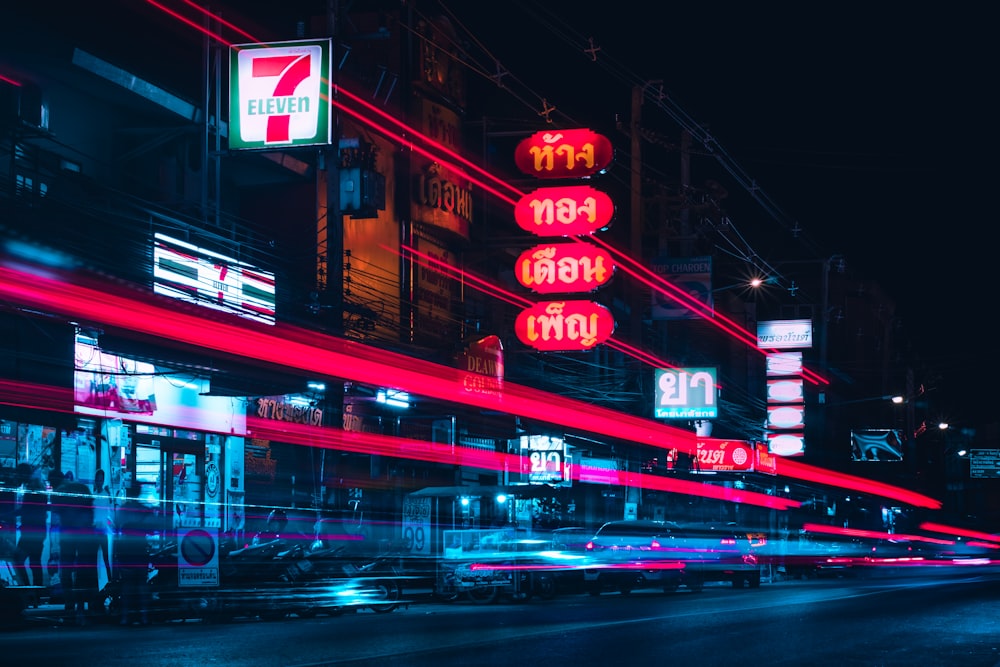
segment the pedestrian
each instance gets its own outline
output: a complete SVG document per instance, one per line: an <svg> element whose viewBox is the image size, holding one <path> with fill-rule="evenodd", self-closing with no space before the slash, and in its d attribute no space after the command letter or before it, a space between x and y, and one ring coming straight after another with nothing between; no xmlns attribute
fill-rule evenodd
<svg viewBox="0 0 1000 667"><path fill-rule="evenodd" d="M59 515L60 535L60 579L63 589L66 611L75 616L78 624L85 625L88 602L92 611L98 596L96 576L97 556L94 534L94 517L93 498L89 487L66 473L64 482L56 489L55 512Z"/></svg>
<svg viewBox="0 0 1000 667"><path fill-rule="evenodd" d="M18 464L18 470L23 480L23 492L19 506L20 528L15 555L15 566L19 572L19 578L24 584L39 587L44 586L42 555L47 534L48 518L48 503L47 488L42 480L35 472L31 464Z"/></svg>
<svg viewBox="0 0 1000 667"><path fill-rule="evenodd" d="M151 596L148 580L149 556L147 544L147 536L150 529L150 509L138 501L140 488L138 484L132 484L126 488L126 500L117 510L118 527L114 549L115 559L115 571L121 584L121 625L130 625L136 621L144 625L148 624L148 612Z"/></svg>
<svg viewBox="0 0 1000 667"><path fill-rule="evenodd" d="M106 582L111 581L113 573L111 564L113 560L112 549L115 531L115 502L109 486L106 483L106 475L103 469L98 469L95 473L95 477L93 489L94 499L95 531L99 556L98 563L99 567L103 565Z"/></svg>

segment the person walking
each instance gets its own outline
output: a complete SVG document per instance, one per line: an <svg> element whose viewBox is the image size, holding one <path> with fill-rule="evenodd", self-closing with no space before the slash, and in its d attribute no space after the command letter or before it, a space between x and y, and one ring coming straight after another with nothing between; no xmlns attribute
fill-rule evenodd
<svg viewBox="0 0 1000 667"><path fill-rule="evenodd" d="M117 510L118 526L114 551L116 560L114 567L122 587L120 625L130 625L137 620L143 625L148 624L148 612L151 596L148 581L149 554L147 544L151 510L138 501L140 488L138 484L132 484L126 488L126 500Z"/></svg>
<svg viewBox="0 0 1000 667"><path fill-rule="evenodd" d="M24 584L39 587L44 587L42 555L47 534L48 514L48 499L46 486L30 464L24 463L17 466L17 471L22 481L22 493L19 505L20 528L15 553L15 566L19 573L18 577Z"/></svg>
<svg viewBox="0 0 1000 667"><path fill-rule="evenodd" d="M94 517L93 498L89 487L67 475L66 480L56 490L54 507L59 519L60 541L60 578L63 588L66 611L75 616L78 624L85 625L87 606L97 600L96 568L97 564L97 555L94 537Z"/></svg>
<svg viewBox="0 0 1000 667"><path fill-rule="evenodd" d="M94 527L98 552L98 567L103 566L104 578L105 583L111 581L113 576L112 565L113 560L112 549L116 527L115 514L115 501L107 483L104 469L98 469L95 473L93 489L95 522Z"/></svg>

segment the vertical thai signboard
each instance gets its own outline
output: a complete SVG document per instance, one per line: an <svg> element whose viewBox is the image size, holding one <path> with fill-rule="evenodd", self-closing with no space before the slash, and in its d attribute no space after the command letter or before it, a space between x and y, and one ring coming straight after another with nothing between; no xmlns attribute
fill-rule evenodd
<svg viewBox="0 0 1000 667"><path fill-rule="evenodd" d="M528 306L515 319L515 333L523 343L540 351L576 351L592 349L610 338L615 328L614 315L603 305L586 299L555 299ZM539 294L577 294L594 292L610 280L616 268L610 254L585 241L568 243L543 243L522 253L515 266L515 275L521 285ZM541 237L562 237L588 235L607 228L614 215L613 201L606 194L588 186L542 187L522 197L515 205L515 220L522 229ZM603 171L611 162L613 150L609 139L587 129L538 132L520 142L515 151L515 163L522 172L543 179L588 177Z"/></svg>
<svg viewBox="0 0 1000 667"><path fill-rule="evenodd" d="M770 351L766 356L767 396L767 430L766 435L770 453L780 456L798 456L804 454L805 405L802 372L802 355L801 351L785 352ZM801 331L780 331L776 333L770 329L758 329L758 340L761 347L781 346L785 343L795 346L801 345ZM795 340L785 341L780 338L791 338Z"/></svg>
<svg viewBox="0 0 1000 667"><path fill-rule="evenodd" d="M330 144L332 140L330 104L331 39L233 45L230 50L230 108L229 149L260 149Z"/></svg>

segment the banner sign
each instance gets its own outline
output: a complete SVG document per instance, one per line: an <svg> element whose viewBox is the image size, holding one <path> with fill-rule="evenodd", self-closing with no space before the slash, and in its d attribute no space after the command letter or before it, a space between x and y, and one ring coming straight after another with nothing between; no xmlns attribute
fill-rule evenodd
<svg viewBox="0 0 1000 667"><path fill-rule="evenodd" d="M744 441L709 439L700 439L696 442L695 459L692 469L693 472L710 472L747 471L752 469L754 461L754 448L751 443Z"/></svg>
<svg viewBox="0 0 1000 667"><path fill-rule="evenodd" d="M332 140L330 104L331 39L233 45L230 50L230 104L229 149L253 149L330 144Z"/></svg>

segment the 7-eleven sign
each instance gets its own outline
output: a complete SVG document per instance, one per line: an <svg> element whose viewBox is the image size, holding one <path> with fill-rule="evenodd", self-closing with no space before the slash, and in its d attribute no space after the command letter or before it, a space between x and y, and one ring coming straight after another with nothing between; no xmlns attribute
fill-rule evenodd
<svg viewBox="0 0 1000 667"><path fill-rule="evenodd" d="M330 104L331 39L235 45L230 49L230 107L229 148L244 149L326 144L332 142Z"/></svg>

